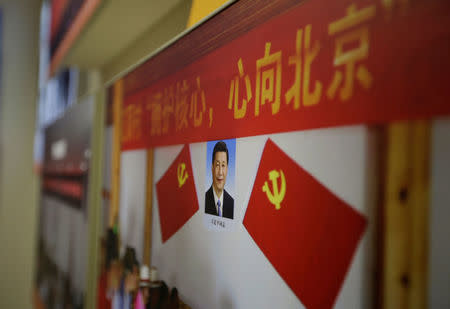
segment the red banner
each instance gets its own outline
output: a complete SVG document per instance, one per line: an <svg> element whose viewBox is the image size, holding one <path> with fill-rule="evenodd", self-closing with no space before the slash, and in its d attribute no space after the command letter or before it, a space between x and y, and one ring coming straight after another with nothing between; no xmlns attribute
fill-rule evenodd
<svg viewBox="0 0 450 309"><path fill-rule="evenodd" d="M48 178L44 180L43 189L52 192L68 197L76 199L82 199L84 192L82 183L78 181L65 180L54 178L56 179Z"/></svg>
<svg viewBox="0 0 450 309"><path fill-rule="evenodd" d="M277 132L366 123L370 124L412 118L423 118L450 113L450 96L448 91L450 64L450 36L449 1L344 0L340 1L310 0L302 2L287 12L276 16L226 45L146 88L124 98L122 150L126 150L164 145L248 136Z"/></svg>
<svg viewBox="0 0 450 309"><path fill-rule="evenodd" d="M365 218L326 188L288 156L269 139L265 146L256 177L243 224L255 242L283 279L307 308L332 308L342 284L359 241L366 226Z"/></svg>
<svg viewBox="0 0 450 309"><path fill-rule="evenodd" d="M163 176L156 185L162 240L163 244L165 242L183 226L195 213L199 209L192 169L189 147L186 145Z"/></svg>

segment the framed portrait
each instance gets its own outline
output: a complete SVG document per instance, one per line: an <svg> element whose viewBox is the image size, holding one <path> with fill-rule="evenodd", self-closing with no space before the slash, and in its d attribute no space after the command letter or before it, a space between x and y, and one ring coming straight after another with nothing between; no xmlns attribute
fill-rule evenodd
<svg viewBox="0 0 450 309"><path fill-rule="evenodd" d="M205 186L204 205L205 223L208 228L216 230L226 230L233 226L233 221L236 216L235 191L235 180L236 170L235 172L236 142L235 138L226 140L207 141L206 154L206 165Z"/></svg>

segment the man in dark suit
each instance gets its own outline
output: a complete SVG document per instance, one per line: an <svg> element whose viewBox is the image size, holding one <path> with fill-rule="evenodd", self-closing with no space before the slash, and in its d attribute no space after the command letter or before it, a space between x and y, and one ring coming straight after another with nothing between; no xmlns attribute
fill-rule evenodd
<svg viewBox="0 0 450 309"><path fill-rule="evenodd" d="M228 169L229 156L226 144L222 141L219 141L214 147L212 155L212 172L213 184L205 194L205 213L227 218L233 219L234 205L234 199L225 191L224 186L225 186Z"/></svg>

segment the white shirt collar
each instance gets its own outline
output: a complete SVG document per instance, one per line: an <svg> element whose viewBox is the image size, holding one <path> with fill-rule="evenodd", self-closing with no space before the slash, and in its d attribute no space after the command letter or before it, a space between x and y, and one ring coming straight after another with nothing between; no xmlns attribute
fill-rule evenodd
<svg viewBox="0 0 450 309"><path fill-rule="evenodd" d="M223 190L222 193L219 199L219 196L218 198L214 189L214 188L213 186L213 191L215 203L216 211L218 215L218 212L219 214L218 209L217 201L220 200L220 204L222 209L222 217L223 215L223 198L224 194Z"/></svg>

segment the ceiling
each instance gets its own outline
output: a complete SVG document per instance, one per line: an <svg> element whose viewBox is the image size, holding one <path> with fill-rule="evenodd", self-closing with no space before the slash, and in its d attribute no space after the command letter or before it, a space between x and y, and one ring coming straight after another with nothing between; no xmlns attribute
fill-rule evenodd
<svg viewBox="0 0 450 309"><path fill-rule="evenodd" d="M159 22L162 18L167 17L170 10L176 7L182 0L103 0L101 5L77 39L67 55L63 61L63 66L74 65L82 69L89 69L101 67L112 59L133 42L143 33Z"/></svg>

